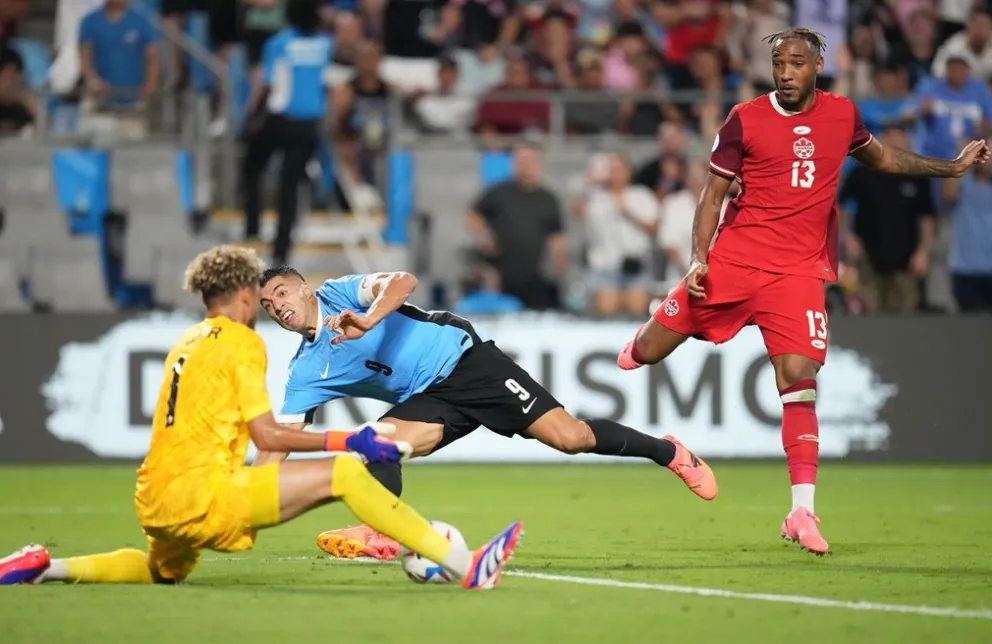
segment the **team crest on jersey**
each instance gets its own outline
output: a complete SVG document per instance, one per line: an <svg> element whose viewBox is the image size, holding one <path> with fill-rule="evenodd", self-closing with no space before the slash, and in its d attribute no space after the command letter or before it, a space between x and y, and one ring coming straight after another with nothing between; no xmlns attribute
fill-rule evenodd
<svg viewBox="0 0 992 644"><path fill-rule="evenodd" d="M667 298L662 307L664 312L667 316L672 317L676 316L679 312L680 308L678 303L675 299Z"/></svg>
<svg viewBox="0 0 992 644"><path fill-rule="evenodd" d="M812 141L804 137L801 137L793 143L793 150L796 156L801 159L809 159L814 155L815 147Z"/></svg>

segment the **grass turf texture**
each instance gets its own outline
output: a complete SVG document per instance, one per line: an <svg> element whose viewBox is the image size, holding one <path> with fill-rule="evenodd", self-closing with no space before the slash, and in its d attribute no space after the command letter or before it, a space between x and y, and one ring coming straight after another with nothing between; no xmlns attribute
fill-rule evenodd
<svg viewBox="0 0 992 644"><path fill-rule="evenodd" d="M827 465L822 467L817 507L835 554L818 559L780 540L778 531L790 498L784 464L717 463L722 493L712 504L697 499L667 472L651 466L407 466L404 497L425 514L458 526L475 546L515 519L523 519L527 533L512 566L518 570L558 575L855 601L977 609L992 609L992 563L983 545L992 540L992 468ZM559 642L662 641L682 633L699 642L992 642L992 620L889 613L677 594L654 589L593 586L508 576L494 592L469 593L451 586L425 587L409 582L395 565L344 563L327 560L313 543L317 532L354 523L346 509L336 504L261 534L255 550L236 557L207 553L186 587L47 586L0 588L0 619L5 644L117 642L374 642ZM49 545L58 557L144 545L132 511L133 467L115 467L3 468L0 473L0 555L33 541Z"/></svg>

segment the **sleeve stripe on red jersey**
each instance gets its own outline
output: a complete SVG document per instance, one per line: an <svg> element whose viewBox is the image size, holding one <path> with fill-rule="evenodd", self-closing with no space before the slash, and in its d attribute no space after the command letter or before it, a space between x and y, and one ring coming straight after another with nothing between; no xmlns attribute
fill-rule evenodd
<svg viewBox="0 0 992 644"><path fill-rule="evenodd" d="M729 179L733 179L736 177L736 173L728 170L710 161L709 165L711 169L717 174Z"/></svg>
<svg viewBox="0 0 992 644"><path fill-rule="evenodd" d="M874 139L874 135L869 135L868 139L863 143L857 146L851 148L849 154L861 149L865 147L871 143Z"/></svg>

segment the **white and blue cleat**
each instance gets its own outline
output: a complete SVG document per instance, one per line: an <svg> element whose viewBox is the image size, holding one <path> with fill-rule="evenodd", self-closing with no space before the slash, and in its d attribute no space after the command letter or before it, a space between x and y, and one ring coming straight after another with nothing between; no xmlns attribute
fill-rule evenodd
<svg viewBox="0 0 992 644"><path fill-rule="evenodd" d="M468 573L461 583L464 588L472 590L487 590L496 586L504 572L507 564L512 558L515 549L523 532L523 525L519 522L515 522L485 545L474 552Z"/></svg>

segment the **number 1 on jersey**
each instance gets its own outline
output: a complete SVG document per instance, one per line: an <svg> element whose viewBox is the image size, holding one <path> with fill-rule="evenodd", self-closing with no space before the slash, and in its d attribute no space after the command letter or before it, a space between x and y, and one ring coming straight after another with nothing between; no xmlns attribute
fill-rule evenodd
<svg viewBox="0 0 992 644"><path fill-rule="evenodd" d="M803 161L794 161L792 165L791 180L791 184L794 188L798 187L807 189L812 187L814 181L815 165L814 161L809 160ZM799 176L802 170L803 175Z"/></svg>
<svg viewBox="0 0 992 644"><path fill-rule="evenodd" d="M170 395L168 401L166 421L165 426L169 427L173 426L175 419L175 411L177 399L179 381L186 357L185 355L178 358L176 362L173 366L173 375L170 390Z"/></svg>

